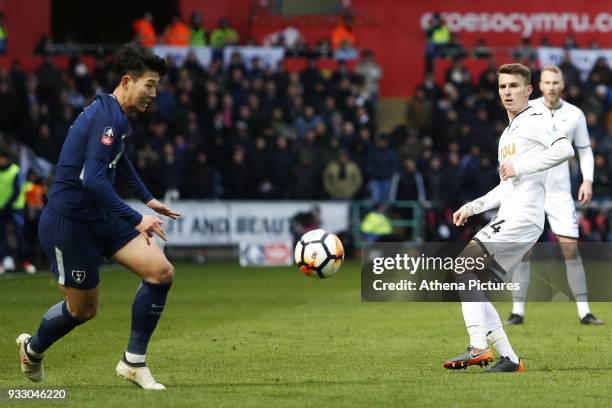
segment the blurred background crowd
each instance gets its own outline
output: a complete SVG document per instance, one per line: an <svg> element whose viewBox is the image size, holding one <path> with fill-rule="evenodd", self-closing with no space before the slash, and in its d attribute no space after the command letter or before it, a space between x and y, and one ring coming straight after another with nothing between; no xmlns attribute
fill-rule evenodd
<svg viewBox="0 0 612 408"><path fill-rule="evenodd" d="M351 16L343 16L328 37L319 39L315 47L307 48L298 34L288 30L267 37L268 44L301 51L308 58L305 69L289 70L284 60L272 67L255 58L248 61L236 51L227 65L217 57L203 67L192 52L181 65L168 58L169 72L160 84L156 101L148 111L134 120L126 150L142 179L156 197L179 199L232 199L347 200L368 199L374 202L413 200L423 204L426 241L466 239L474 231L459 232L449 226L452 210L492 189L497 183L497 139L507 124L507 118L498 101L496 74L497 66L484 39L468 50L451 34L436 13L425 32L426 51L424 78L404 107L404 119L389 130L381 133L377 121L380 108L379 86L384 70L371 50L361 49L352 29ZM59 69L50 58L58 49L46 35L35 48L45 58L35 70L23 70L19 60L14 60L9 69L0 68L0 132L3 141L0 155L17 162L26 145L36 157L54 164L73 120L98 92L111 92L115 84L112 71L112 54L98 55L92 70L73 52L67 69ZM568 57L561 64L566 83L565 99L581 108L586 116L595 157L594 200L610 200L612 149L612 71L604 59L599 60L584 81ZM184 46L253 44L251 39L242 40L227 18L222 18L213 30L204 29L201 13L194 13L187 24L176 17L162 33L155 33L152 13L146 13L133 23L134 39L146 46L160 44ZM34 165L22 177L25 217L34 220L44 204L44 192L52 177ZM609 240L607 215L587 210L580 224L586 240ZM524 39L512 53L514 58L532 67L533 98L538 97L539 66L529 39ZM465 58L481 58L489 66L475 79L463 63ZM318 58L338 50L354 50L333 64L322 67ZM582 181L577 161L569 161L573 195ZM436 59L451 60L443 74L433 72ZM34 225L24 232L29 242L36 242ZM4 202L3 219L19 197ZM563 46L567 49L579 46L570 34ZM130 192L120 183L117 188L123 197L130 197ZM0 41L6 39L0 20Z"/></svg>

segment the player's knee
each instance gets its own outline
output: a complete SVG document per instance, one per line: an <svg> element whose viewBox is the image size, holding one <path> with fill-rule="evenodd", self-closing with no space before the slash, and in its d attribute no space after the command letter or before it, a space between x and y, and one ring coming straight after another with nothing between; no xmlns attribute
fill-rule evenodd
<svg viewBox="0 0 612 408"><path fill-rule="evenodd" d="M579 256L579 252L577 243L573 242L561 242L561 247L564 257L565 261L571 261L576 260Z"/></svg>
<svg viewBox="0 0 612 408"><path fill-rule="evenodd" d="M175 270L172 264L166 260L159 266L156 278L157 283L170 283L174 280Z"/></svg>
<svg viewBox="0 0 612 408"><path fill-rule="evenodd" d="M74 319L80 322L84 322L88 321L92 319L96 316L97 312L97 306L85 306L83 307L77 307L69 310Z"/></svg>
<svg viewBox="0 0 612 408"><path fill-rule="evenodd" d="M565 260L568 261L572 261L577 260L579 256L579 252L578 251L577 246L575 246L571 248L564 248L563 252Z"/></svg>

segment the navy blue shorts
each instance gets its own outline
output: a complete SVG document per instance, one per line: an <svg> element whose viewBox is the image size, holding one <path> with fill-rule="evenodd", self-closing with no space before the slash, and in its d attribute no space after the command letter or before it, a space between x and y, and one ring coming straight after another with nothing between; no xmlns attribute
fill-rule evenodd
<svg viewBox="0 0 612 408"><path fill-rule="evenodd" d="M103 256L109 259L120 249L140 234L133 226L125 220L112 214L108 215L106 219L93 221L75 220L62 216L49 208L45 208L40 219L38 232L41 245L51 265L51 271L59 283L65 286L80 289L91 289L97 287L99 283L99 266Z"/></svg>

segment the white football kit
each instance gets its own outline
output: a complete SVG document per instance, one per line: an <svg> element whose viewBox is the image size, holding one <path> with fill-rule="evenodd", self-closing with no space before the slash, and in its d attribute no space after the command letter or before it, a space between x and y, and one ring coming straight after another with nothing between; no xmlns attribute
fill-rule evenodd
<svg viewBox="0 0 612 408"><path fill-rule="evenodd" d="M571 188L568 164L565 162L549 170L546 186L545 212L552 230L555 234L576 239L579 237L579 233L574 201L571 194ZM579 108L561 99L559 108L549 109L544 103L543 97L530 101L530 105L550 116L555 127L565 134L568 139L576 148L580 163L581 172L584 180L593 180L594 162L585 116Z"/></svg>
<svg viewBox="0 0 612 408"><path fill-rule="evenodd" d="M503 181L487 194L465 205L469 216L499 207L497 217L475 235L474 239L491 255L503 270L497 272L504 281L508 281L513 270L542 233L544 222L545 184L549 169L560 164L573 156L573 148L563 133L555 130L549 115L539 109L529 106L513 118L500 137L498 149L498 160L500 165L510 161L514 166L516 177Z"/></svg>

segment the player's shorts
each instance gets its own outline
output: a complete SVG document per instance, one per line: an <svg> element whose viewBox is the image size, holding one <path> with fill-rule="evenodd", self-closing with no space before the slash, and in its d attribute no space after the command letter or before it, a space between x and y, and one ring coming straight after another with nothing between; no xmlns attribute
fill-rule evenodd
<svg viewBox="0 0 612 408"><path fill-rule="evenodd" d="M525 255L537 241L543 230L535 224L526 220L518 219L509 220L496 217L476 234L473 239L478 242L485 252L495 260L496 264L492 269L499 279L505 282L509 282L514 270Z"/></svg>
<svg viewBox="0 0 612 408"><path fill-rule="evenodd" d="M579 231L574 200L569 192L565 192L551 193L547 190L545 202L545 212L552 231L557 235L578 239L579 237Z"/></svg>
<svg viewBox="0 0 612 408"><path fill-rule="evenodd" d="M116 215L109 214L106 219L92 221L74 220L61 215L49 208L45 208L40 219L38 232L41 245L51 265L51 271L59 283L65 286L80 289L91 289L97 287L99 283L99 268L102 256L109 258L140 233L129 223Z"/></svg>

